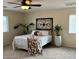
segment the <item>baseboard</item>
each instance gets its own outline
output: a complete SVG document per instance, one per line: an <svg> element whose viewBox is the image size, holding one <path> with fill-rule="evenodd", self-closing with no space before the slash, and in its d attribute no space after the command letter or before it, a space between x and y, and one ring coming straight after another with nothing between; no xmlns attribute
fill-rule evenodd
<svg viewBox="0 0 79 59"><path fill-rule="evenodd" d="M3 44L3 47L11 45L11 43L6 43L8 44Z"/></svg>
<svg viewBox="0 0 79 59"><path fill-rule="evenodd" d="M77 47L67 46L61 46L64 47L71 48L75 48Z"/></svg>

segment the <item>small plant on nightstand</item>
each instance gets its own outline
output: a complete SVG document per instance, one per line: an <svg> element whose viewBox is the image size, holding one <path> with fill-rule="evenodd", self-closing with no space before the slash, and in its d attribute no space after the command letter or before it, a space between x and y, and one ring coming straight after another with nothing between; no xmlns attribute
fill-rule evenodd
<svg viewBox="0 0 79 59"><path fill-rule="evenodd" d="M62 27L57 24L54 28L55 35L55 39L54 42L55 40L55 45L59 47L60 45L61 47L62 42L61 38L61 34L60 34L63 29L62 28Z"/></svg>

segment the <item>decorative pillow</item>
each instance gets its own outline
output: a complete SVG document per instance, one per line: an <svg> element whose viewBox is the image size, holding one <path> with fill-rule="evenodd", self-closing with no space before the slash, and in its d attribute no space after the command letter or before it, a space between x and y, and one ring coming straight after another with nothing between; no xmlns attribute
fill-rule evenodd
<svg viewBox="0 0 79 59"><path fill-rule="evenodd" d="M38 31L34 32L34 35L39 36L43 35L42 34L42 32L41 31Z"/></svg>
<svg viewBox="0 0 79 59"><path fill-rule="evenodd" d="M39 31L35 31L34 34L36 36L38 36Z"/></svg>
<svg viewBox="0 0 79 59"><path fill-rule="evenodd" d="M41 36L42 34L42 32L37 30L36 31L32 31L32 33L30 34L37 36Z"/></svg>

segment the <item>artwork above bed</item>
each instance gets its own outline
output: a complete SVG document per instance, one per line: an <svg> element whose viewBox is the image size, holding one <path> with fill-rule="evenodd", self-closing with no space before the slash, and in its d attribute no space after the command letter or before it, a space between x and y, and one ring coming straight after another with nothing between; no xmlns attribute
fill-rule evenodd
<svg viewBox="0 0 79 59"><path fill-rule="evenodd" d="M36 21L36 29L41 30L52 30L53 28L53 18L37 18Z"/></svg>

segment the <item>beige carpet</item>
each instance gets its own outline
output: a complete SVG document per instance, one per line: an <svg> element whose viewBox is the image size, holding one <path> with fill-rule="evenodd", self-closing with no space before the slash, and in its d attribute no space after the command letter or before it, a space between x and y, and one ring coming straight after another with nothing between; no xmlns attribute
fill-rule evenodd
<svg viewBox="0 0 79 59"><path fill-rule="evenodd" d="M68 48L62 47L58 48L56 47L48 48L44 48L43 51L43 55L31 56L29 56L27 52L24 50L19 50L13 51L11 47L9 46L8 46L4 48L3 57L5 59L76 59L76 49L72 48Z"/></svg>

